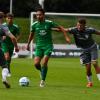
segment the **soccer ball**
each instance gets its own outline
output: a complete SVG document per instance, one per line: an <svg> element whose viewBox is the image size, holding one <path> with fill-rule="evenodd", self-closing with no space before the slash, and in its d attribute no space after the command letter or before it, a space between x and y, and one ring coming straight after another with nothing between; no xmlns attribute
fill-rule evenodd
<svg viewBox="0 0 100 100"><path fill-rule="evenodd" d="M19 85L22 86L29 86L29 82L30 82L28 78L29 77L21 77L19 80Z"/></svg>

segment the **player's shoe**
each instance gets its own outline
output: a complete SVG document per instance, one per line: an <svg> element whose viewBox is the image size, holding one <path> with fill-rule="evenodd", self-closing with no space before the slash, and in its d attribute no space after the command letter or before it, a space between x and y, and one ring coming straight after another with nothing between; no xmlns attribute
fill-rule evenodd
<svg viewBox="0 0 100 100"><path fill-rule="evenodd" d="M88 82L86 86L87 87L89 88L93 86L93 83L92 82Z"/></svg>
<svg viewBox="0 0 100 100"><path fill-rule="evenodd" d="M3 85L4 84L6 88L10 88L11 87L9 83L7 81L3 81Z"/></svg>
<svg viewBox="0 0 100 100"><path fill-rule="evenodd" d="M45 82L46 81L42 80L40 82L40 87L44 87L45 86Z"/></svg>
<svg viewBox="0 0 100 100"><path fill-rule="evenodd" d="M11 73L8 73L7 77L11 77Z"/></svg>

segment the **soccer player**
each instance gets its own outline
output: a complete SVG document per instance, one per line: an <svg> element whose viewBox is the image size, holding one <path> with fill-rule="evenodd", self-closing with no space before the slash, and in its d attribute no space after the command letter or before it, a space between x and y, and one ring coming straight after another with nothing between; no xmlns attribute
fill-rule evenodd
<svg viewBox="0 0 100 100"><path fill-rule="evenodd" d="M14 45L10 37L6 36L2 37L5 38L3 42L2 43L2 49L4 53L5 58L8 64L8 67L9 73L8 75L10 78L11 74L10 68L11 58L13 54L14 49ZM9 13L7 13L6 16L6 23L3 24L6 25L9 29L10 31L16 38L18 40L20 36L20 30L18 26L19 25L17 25L13 23L14 15Z"/></svg>
<svg viewBox="0 0 100 100"><path fill-rule="evenodd" d="M82 54L80 55L80 59L81 63L85 65L86 67L86 72L88 83L87 82L87 87L92 87L93 84L92 79L91 64L94 66L97 76L98 80L100 80L100 68L98 64L98 50L96 42L93 40L92 35L93 34L100 35L100 31L97 31L96 29L89 27L86 26L86 19L82 18L80 18L77 23L76 27L74 27L66 29L66 32L68 32L72 34L74 36L75 42L77 46L78 47L82 49Z"/></svg>
<svg viewBox="0 0 100 100"><path fill-rule="evenodd" d="M29 46L31 41L34 37L35 34L36 45L35 54L34 62L36 69L40 70L41 76L40 87L44 87L45 83L46 75L47 75L48 65L48 61L52 52L53 48L52 36L51 31L52 33L52 28L56 27L60 29L64 34L66 38L66 41L69 42L70 42L70 40L65 31L66 30L62 29L64 28L56 24L52 21L48 20L45 19L45 13L43 9L37 9L36 11L36 15L37 21L36 21L32 24L31 33L30 33L27 46L27 50L29 50ZM41 61L42 59L42 63Z"/></svg>
<svg viewBox="0 0 100 100"><path fill-rule="evenodd" d="M9 36L13 42L15 47L15 51L18 52L19 50L17 45L17 41L13 34L10 32L7 26L2 24L3 22L4 17L4 13L2 12L0 12L0 44L1 44L3 40L3 36ZM10 85L7 80L8 72L9 72L8 69L8 65L5 59L4 54L1 48L1 45L0 47L0 65L2 68L2 81L6 88L10 88Z"/></svg>

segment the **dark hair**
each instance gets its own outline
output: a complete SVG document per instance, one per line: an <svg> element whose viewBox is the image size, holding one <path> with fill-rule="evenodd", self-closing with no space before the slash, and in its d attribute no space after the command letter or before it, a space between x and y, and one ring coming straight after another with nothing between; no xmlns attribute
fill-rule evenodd
<svg viewBox="0 0 100 100"><path fill-rule="evenodd" d="M80 18L79 20L78 18L78 22L81 24L86 24L86 19L84 18Z"/></svg>
<svg viewBox="0 0 100 100"><path fill-rule="evenodd" d="M45 13L44 9L40 8L38 8L34 11L38 12L36 11L41 11L44 15Z"/></svg>
<svg viewBox="0 0 100 100"><path fill-rule="evenodd" d="M4 14L1 10L0 12L0 18L3 18L4 16Z"/></svg>
<svg viewBox="0 0 100 100"><path fill-rule="evenodd" d="M8 14L7 12L6 17L12 17L13 19L14 15L10 13L9 12Z"/></svg>

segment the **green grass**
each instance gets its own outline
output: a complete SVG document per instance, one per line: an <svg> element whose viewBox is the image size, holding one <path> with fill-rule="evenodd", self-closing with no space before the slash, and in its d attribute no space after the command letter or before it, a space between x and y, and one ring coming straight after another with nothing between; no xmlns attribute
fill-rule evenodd
<svg viewBox="0 0 100 100"><path fill-rule="evenodd" d="M85 74L85 68L81 66L79 62L79 58L51 58L49 62L49 68L47 77L46 82L46 87L42 88L39 87L39 82L40 80L38 71L34 68L32 59L13 59L12 62L11 69L12 73L12 77L8 79L11 83L11 89L5 89L5 88L1 82L0 83L0 100L99 100L100 98L100 82L98 82L94 69L92 69L93 73L93 77L94 85L92 88L86 88L86 82L87 82ZM30 83L29 87L22 87L18 85L18 81L21 76L25 76L29 77L30 81Z"/></svg>

